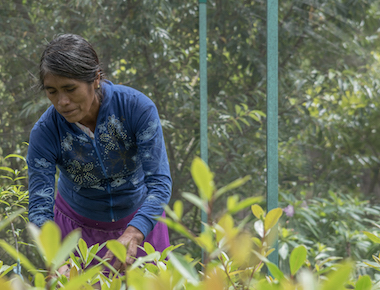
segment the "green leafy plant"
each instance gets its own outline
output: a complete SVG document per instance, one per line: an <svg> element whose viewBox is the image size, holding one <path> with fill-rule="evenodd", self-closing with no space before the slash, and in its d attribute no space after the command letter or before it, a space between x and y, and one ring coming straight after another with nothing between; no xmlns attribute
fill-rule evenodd
<svg viewBox="0 0 380 290"><path fill-rule="evenodd" d="M146 252L146 256L137 258L131 266L126 266L122 272L116 271L108 262L95 255L104 245L121 261L126 261L127 249L116 240L111 240L102 245L97 244L90 247L80 238L80 231L73 231L62 242L59 227L52 222L46 222L40 230L32 225L27 226L34 243L44 262L44 266L41 270L27 258L4 240L0 240L0 246L5 250L28 271L31 279L20 279L18 275L10 280L4 279L14 265L7 268L0 275L0 289L57 289L133 289L138 290L197 289L202 290L217 289L230 289L269 290L273 289L296 290L335 290L352 288L358 290L376 289L369 276L362 276L355 280L352 274L356 264L349 260L339 264L333 264L322 271L316 271L312 268L308 259L312 248L299 244L290 253L288 264L290 271L289 275L267 259L273 251L277 226L283 214L283 210L279 208L266 212L258 203L262 198L251 198L240 200L234 195L227 197L225 211L214 216L212 214L213 203L220 197L244 184L250 177L239 179L219 189L215 188L212 173L204 162L197 158L192 163L191 171L195 182L199 190L199 195L184 193L184 198L209 214L202 234L196 235L182 223L183 205L181 201L176 201L172 208L166 207L167 218L158 219L186 237L189 243L193 243L204 252L204 257L193 257L188 254L180 254L175 251L184 244L170 246L161 253L156 251L148 242L141 248ZM249 214L236 226L233 215L244 209L250 209ZM56 269L65 264L70 264L70 272L61 275ZM376 242L380 241L376 234L367 232L363 234ZM0 226L9 226L10 221L4 222ZM104 272L105 267L109 268L109 272ZM13 219L17 212L8 219ZM33 281L31 286L28 280Z"/></svg>

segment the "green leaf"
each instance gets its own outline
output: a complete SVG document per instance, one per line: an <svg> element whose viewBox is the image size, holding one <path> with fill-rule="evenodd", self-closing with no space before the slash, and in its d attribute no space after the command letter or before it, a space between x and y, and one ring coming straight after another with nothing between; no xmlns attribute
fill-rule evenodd
<svg viewBox="0 0 380 290"><path fill-rule="evenodd" d="M345 285L348 281L354 266L353 263L340 264L338 270L335 271L330 274L327 278L323 285L322 284L321 290L341 290L346 289Z"/></svg>
<svg viewBox="0 0 380 290"><path fill-rule="evenodd" d="M376 235L371 233L367 231L363 231L363 232L372 242L376 243L380 243L380 237L376 236Z"/></svg>
<svg viewBox="0 0 380 290"><path fill-rule="evenodd" d="M236 195L231 195L233 196L228 196L227 203L227 210L230 211L237 205L238 199L239 197Z"/></svg>
<svg viewBox="0 0 380 290"><path fill-rule="evenodd" d="M119 242L116 240L110 240L108 241L107 242L107 247L115 256L118 259L123 263L125 263L127 258L127 248Z"/></svg>
<svg viewBox="0 0 380 290"><path fill-rule="evenodd" d="M179 223L169 219L160 217L157 220L165 224L170 228L174 230L188 238L195 242L195 240L194 236L188 231L189 230Z"/></svg>
<svg viewBox="0 0 380 290"><path fill-rule="evenodd" d="M262 209L260 205L256 204L254 205L252 205L251 208L252 212L256 218L261 219L263 216L264 218L265 213L263 209Z"/></svg>
<svg viewBox="0 0 380 290"><path fill-rule="evenodd" d="M371 290L372 288L372 283L371 279L368 275L364 275L359 278L355 286L355 290Z"/></svg>
<svg viewBox="0 0 380 290"><path fill-rule="evenodd" d="M83 285L87 283L87 281L94 277L96 275L102 270L101 266L94 266L96 267L92 267L87 270L80 275L72 279L65 285L65 289L75 290L79 289L83 289Z"/></svg>
<svg viewBox="0 0 380 290"><path fill-rule="evenodd" d="M11 271L17 266L17 263L14 264L9 266L4 266L2 260L1 262L1 271L2 271L0 275L0 277L2 277L6 275Z"/></svg>
<svg viewBox="0 0 380 290"><path fill-rule="evenodd" d="M294 276L301 267L302 267L306 260L307 256L307 250L305 246L301 245L300 245L293 250L290 256L290 260L289 260L291 275Z"/></svg>
<svg viewBox="0 0 380 290"><path fill-rule="evenodd" d="M137 258L135 262L131 265L130 269L129 269L130 271L139 267L145 263L150 262L158 261L160 257L160 253L156 251L156 252L150 254L142 257Z"/></svg>
<svg viewBox="0 0 380 290"><path fill-rule="evenodd" d="M166 214L166 216L168 216L173 219L173 220L178 221L178 217L174 211L170 209L171 208L167 205L164 205L164 209Z"/></svg>
<svg viewBox="0 0 380 290"><path fill-rule="evenodd" d="M85 267L89 267L88 266L92 261L94 258L94 257L98 251L99 247L99 244L96 244L92 246L89 249L89 253L86 264L85 263Z"/></svg>
<svg viewBox="0 0 380 290"><path fill-rule="evenodd" d="M183 205L182 201L178 200L176 200L173 206L173 209L179 220L181 220L183 213Z"/></svg>
<svg viewBox="0 0 380 290"><path fill-rule="evenodd" d="M44 254L46 261L47 265L50 266L59 249L61 245L61 232L58 226L52 221L48 221L42 226L39 238L41 249Z"/></svg>
<svg viewBox="0 0 380 290"><path fill-rule="evenodd" d="M44 288L45 288L46 283L45 278L42 273L37 273L34 278L34 281L35 287Z"/></svg>
<svg viewBox="0 0 380 290"><path fill-rule="evenodd" d="M279 281L280 281L284 278L284 274L283 273L274 263L270 262L267 262L265 263L268 268L270 272L273 276L275 278Z"/></svg>
<svg viewBox="0 0 380 290"><path fill-rule="evenodd" d="M146 242L145 241L144 246L145 251L147 254L151 254L155 252L155 249L154 248L150 243Z"/></svg>
<svg viewBox="0 0 380 290"><path fill-rule="evenodd" d="M72 231L71 231L64 239L52 262L52 270L55 270L62 263L67 260L70 255L74 250L75 249L79 239L81 235L81 231L80 229L76 229Z"/></svg>
<svg viewBox="0 0 380 290"><path fill-rule="evenodd" d="M185 279L189 282L194 285L198 285L199 283L199 279L198 275L193 266L192 266L180 255L178 255L173 252L169 254L169 262L174 266L176 270L180 272Z"/></svg>
<svg viewBox="0 0 380 290"><path fill-rule="evenodd" d="M14 158L19 158L24 161L26 161L25 157L17 154L11 154L7 155L4 159L5 161L5 159L13 157Z"/></svg>
<svg viewBox="0 0 380 290"><path fill-rule="evenodd" d="M15 288L11 286L11 283L5 279L4 278L0 278L0 289L3 290L14 290ZM15 282L14 284L16 284Z"/></svg>
<svg viewBox="0 0 380 290"><path fill-rule="evenodd" d="M5 228L15 219L20 215L26 211L26 209L25 208L21 208L19 209L13 213L8 217L0 222L0 231L1 231Z"/></svg>
<svg viewBox="0 0 380 290"><path fill-rule="evenodd" d="M248 175L243 178L240 178L217 190L214 196L214 200L215 200L225 193L241 186L251 179L251 177L252 176Z"/></svg>
<svg viewBox="0 0 380 290"><path fill-rule="evenodd" d="M109 290L120 290L121 288L121 279L117 278L112 279L112 282L111 282Z"/></svg>
<svg viewBox="0 0 380 290"><path fill-rule="evenodd" d="M281 208L275 208L268 212L265 218L264 225L265 231L267 231L272 228L276 225L283 212Z"/></svg>
<svg viewBox="0 0 380 290"><path fill-rule="evenodd" d="M0 246L11 256L17 261L18 260L20 260L21 265L23 266L29 271L33 274L37 273L37 269L34 266L23 254L19 252L14 248L6 242L4 240L0 240Z"/></svg>
<svg viewBox="0 0 380 290"><path fill-rule="evenodd" d="M239 116L239 114L241 111L241 107L239 105L235 105L235 111L237 116Z"/></svg>
<svg viewBox="0 0 380 290"><path fill-rule="evenodd" d="M2 167L4 166L0 167L0 170L3 170L9 172L13 174L15 174L15 171L13 169L6 167Z"/></svg>
<svg viewBox="0 0 380 290"><path fill-rule="evenodd" d="M261 197L249 197L240 202L236 204L232 207L228 209L230 214L234 214L258 202L262 201L263 198Z"/></svg>
<svg viewBox="0 0 380 290"><path fill-rule="evenodd" d="M79 251L80 251L83 261L85 262L87 261L88 253L88 248L86 243L81 237L78 242Z"/></svg>
<svg viewBox="0 0 380 290"><path fill-rule="evenodd" d="M201 158L197 157L193 160L191 167L191 172L193 179L199 190L201 198L210 201L212 197L212 195L214 188L213 175L209 168L206 164Z"/></svg>
<svg viewBox="0 0 380 290"><path fill-rule="evenodd" d="M164 261L169 253L170 252L184 245L183 243L179 244L178 244L175 246L172 245L168 247L162 251L161 256L159 260L160 261Z"/></svg>
<svg viewBox="0 0 380 290"><path fill-rule="evenodd" d="M185 192L183 193L182 194L183 198L185 199L197 207L201 210L205 212L207 212L206 208L205 203L202 199L195 195L191 193Z"/></svg>
<svg viewBox="0 0 380 290"><path fill-rule="evenodd" d="M243 133L243 131L239 123L236 119L232 119L232 120L236 126L239 130L242 135Z"/></svg>
<svg viewBox="0 0 380 290"><path fill-rule="evenodd" d="M249 122L243 117L240 117L239 120L245 124L245 125L250 126Z"/></svg>

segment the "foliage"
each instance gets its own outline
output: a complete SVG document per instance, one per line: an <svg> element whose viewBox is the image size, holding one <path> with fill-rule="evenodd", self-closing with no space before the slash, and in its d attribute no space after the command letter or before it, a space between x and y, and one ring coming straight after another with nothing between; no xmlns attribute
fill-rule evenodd
<svg viewBox="0 0 380 290"><path fill-rule="evenodd" d="M346 194L337 193L330 191L328 197L316 197L308 199L305 198L306 192L302 199L297 199L291 195L283 193L282 196L285 214L281 221L279 251L281 259L280 264L285 271L289 271L286 266L291 250L301 244L306 246L308 250L308 263L317 269L323 266L330 266L337 260L344 258L351 258L356 261L371 258L380 248L370 243L362 230L373 231L377 230L375 225L380 212L380 208L376 205L372 205L368 200L364 201ZM369 274L369 268L357 267L357 274Z"/></svg>
<svg viewBox="0 0 380 290"><path fill-rule="evenodd" d="M4 37L0 37L0 105L8 109L0 114L3 157L14 152L23 155L25 149L20 144L27 140L31 127L50 103L45 97L32 89L38 70L39 57L47 40L60 33L80 33L94 44L110 80L137 88L154 100L161 115L173 179L173 201L181 197L182 192L195 190L190 175L190 162L199 149L199 90L198 1L173 1L161 0L149 1L123 0L77 1L26 1L2 1L0 23ZM280 185L296 194L306 188L312 189L311 194L320 194L337 188L370 194L377 190L378 143L376 131L378 87L377 79L378 63L378 1L347 1L343 0L297 1L290 0L279 3L279 68L280 76L279 91ZM263 195L265 188L265 142L266 40L265 1L246 1L208 0L208 15L209 161L217 173L216 184L234 180L248 173L253 177L245 186L238 189L243 197L252 196L251 188L255 188L255 195ZM184 203L185 217L191 223L193 213L191 204Z"/></svg>
<svg viewBox="0 0 380 290"><path fill-rule="evenodd" d="M97 251L105 245L96 244L90 247L80 238L80 231L74 230L61 242L60 229L52 222L47 222L40 229L30 224L28 229L45 264L43 269L39 269L27 258L4 240L0 240L0 246L5 250L28 271L29 280L17 275L9 279L4 277L15 265L0 269L0 289L127 289L152 289L156 290L179 289L253 289L257 290L278 289L314 289L318 290L339 289L380 289L371 280L370 276L362 276L357 279L353 278L354 263L348 260L342 263L312 269L307 261L309 249L303 245L295 247L291 252L289 261L290 275L287 275L268 259L268 255L273 251L272 245L277 237L277 225L282 215L282 209L277 208L265 213L261 206L249 199L238 202L227 202L227 210L216 220L209 220L201 234L196 236L180 222L183 212L182 201L177 201L172 209L166 208L167 218L160 218L168 226L184 235L202 249L206 255L202 258L178 254L175 250L182 245L171 246L159 254L148 242L143 247L147 255L139 258L122 272L117 272L109 263L96 256ZM228 192L233 191L246 182L248 178L237 180L219 189L215 188L213 175L205 164L199 159L195 159L192 164L192 175L199 190L199 195L186 194L187 199L210 214L213 202ZM255 218L253 225L246 223L235 226L232 215L248 207ZM105 244L121 261L126 261L127 249L116 240L110 240ZM66 262L72 266L67 274L61 274L55 270ZM376 243L380 243L380 237L367 231L366 236ZM367 265L380 270L378 257L374 257L375 263ZM109 269L109 274L103 271L103 265ZM264 268L270 270L270 275L266 275ZM202 265L197 272L196 265ZM4 225L4 221L0 223L0 229ZM71 253L76 248L77 255Z"/></svg>

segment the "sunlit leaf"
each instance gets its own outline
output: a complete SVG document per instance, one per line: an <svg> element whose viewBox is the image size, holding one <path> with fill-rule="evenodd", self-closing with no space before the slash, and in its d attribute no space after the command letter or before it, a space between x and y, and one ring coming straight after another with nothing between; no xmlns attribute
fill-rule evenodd
<svg viewBox="0 0 380 290"><path fill-rule="evenodd" d="M345 285L347 282L351 274L354 265L351 263L347 263L339 265L337 270L332 272L328 276L327 278L320 289L323 290L341 290L346 289Z"/></svg>
<svg viewBox="0 0 380 290"><path fill-rule="evenodd" d="M178 244L174 246L175 245L172 245L166 248L162 251L161 256L159 260L162 261L166 259L169 253L169 252L173 251L178 248L184 245L183 243L179 244Z"/></svg>
<svg viewBox="0 0 380 290"><path fill-rule="evenodd" d="M109 290L120 290L121 288L121 280L118 278L114 278L111 283L110 286Z"/></svg>
<svg viewBox="0 0 380 290"><path fill-rule="evenodd" d="M160 257L160 253L156 251L148 255L140 257L137 258L130 268L130 270L132 270L139 267L144 264L148 262L151 262L158 261Z"/></svg>
<svg viewBox="0 0 380 290"><path fill-rule="evenodd" d="M78 276L78 274L79 276L78 271L76 267L72 267L70 270L70 279L72 279Z"/></svg>
<svg viewBox="0 0 380 290"><path fill-rule="evenodd" d="M214 188L213 175L209 168L206 164L201 158L197 157L193 160L193 161L191 165L191 172L193 179L199 190L201 198L210 201L211 199Z"/></svg>
<svg viewBox="0 0 380 290"><path fill-rule="evenodd" d="M127 248L122 244L116 240L110 240L108 241L107 242L107 247L115 256L118 259L123 263L125 263L127 258Z"/></svg>
<svg viewBox="0 0 380 290"><path fill-rule="evenodd" d="M17 263L13 264L14 265L7 266L3 265L3 263L1 260L1 268L0 266L1 272L0 277L3 277L13 270L17 265Z"/></svg>
<svg viewBox="0 0 380 290"><path fill-rule="evenodd" d="M53 265L52 269L54 270L62 263L67 260L70 255L74 250L76 246L81 235L81 231L80 229L76 229L72 231L64 238L64 239L62 243L53 260Z"/></svg>
<svg viewBox="0 0 380 290"><path fill-rule="evenodd" d="M183 192L185 193L182 193L183 198L185 199L197 207L201 210L205 212L207 212L206 208L205 203L202 199L195 195L191 193Z"/></svg>
<svg viewBox="0 0 380 290"><path fill-rule="evenodd" d="M16 290L12 287L11 286L11 285L10 281L5 280L4 278L0 278L0 289L3 290Z"/></svg>
<svg viewBox="0 0 380 290"><path fill-rule="evenodd" d="M372 283L371 278L367 275L366 275L359 277L359 278L356 283L355 288L355 290L371 290L372 288Z"/></svg>
<svg viewBox="0 0 380 290"><path fill-rule="evenodd" d="M40 244L42 248L41 249L43 252L45 256L47 264L48 265L50 266L59 249L61 245L61 232L58 226L52 221L48 221L42 226L41 231L39 238Z"/></svg>
<svg viewBox="0 0 380 290"><path fill-rule="evenodd" d="M183 205L182 201L178 200L176 200L173 206L173 209L179 220L182 218L183 212Z"/></svg>
<svg viewBox="0 0 380 290"><path fill-rule="evenodd" d="M245 177L237 179L225 186L216 191L214 198L215 199L219 198L220 196L227 192L237 188L243 185L252 178L251 177L250 175L245 176Z"/></svg>
<svg viewBox="0 0 380 290"><path fill-rule="evenodd" d="M264 225L265 231L267 231L272 228L276 225L279 219L282 215L283 210L280 208L275 208L268 212L265 218Z"/></svg>
<svg viewBox="0 0 380 290"><path fill-rule="evenodd" d="M24 161L26 161L25 157L17 154L11 154L7 155L4 159L4 160L10 158L14 157L12 158L18 158Z"/></svg>
<svg viewBox="0 0 380 290"><path fill-rule="evenodd" d="M13 169L6 167L1 166L0 169L1 170L3 170L11 173L14 174L15 172Z"/></svg>
<svg viewBox="0 0 380 290"><path fill-rule="evenodd" d="M195 241L194 236L189 232L187 228L177 222L174 221L167 218L161 218L161 217L157 220L165 224L170 228L174 230L188 238L194 241Z"/></svg>
<svg viewBox="0 0 380 290"><path fill-rule="evenodd" d="M0 222L0 231L1 231L9 225L14 220L20 215L26 211L26 209L25 208L21 208L19 209L13 213L8 217Z"/></svg>
<svg viewBox="0 0 380 290"><path fill-rule="evenodd" d="M291 253L289 261L290 267L291 275L295 275L300 268L302 267L306 260L307 256L307 250L305 246L301 245L297 247L291 252Z"/></svg>
<svg viewBox="0 0 380 290"><path fill-rule="evenodd" d="M187 279L191 284L196 285L199 283L199 278L197 273L195 270L195 268L190 265L186 259L185 259L180 255L174 254L176 253L171 252L169 255L170 260L168 261L173 264L177 271L179 271L185 279Z"/></svg>
<svg viewBox="0 0 380 290"><path fill-rule="evenodd" d="M46 283L45 278L42 273L37 273L34 278L34 281L35 287L45 288Z"/></svg>
<svg viewBox="0 0 380 290"><path fill-rule="evenodd" d="M34 274L38 271L37 270L33 264L21 253L17 252L16 249L11 246L6 242L4 240L0 240L0 246L11 256L17 261L18 260L20 260L21 265L24 267L33 274Z"/></svg>
<svg viewBox="0 0 380 290"><path fill-rule="evenodd" d="M154 248L150 243L146 242L145 241L144 246L145 251L147 254L151 254L155 252L155 249Z"/></svg>
<svg viewBox="0 0 380 290"><path fill-rule="evenodd" d="M91 263L94 258L94 254L95 256L99 249L99 244L96 244L92 246L89 249L89 253L87 259L87 261L85 267L86 267Z"/></svg>
<svg viewBox="0 0 380 290"><path fill-rule="evenodd" d="M231 207L228 209L230 214L234 214L239 212L255 203L259 202L264 198L260 197L249 197L239 202L232 207Z"/></svg>
<svg viewBox="0 0 380 290"><path fill-rule="evenodd" d="M267 262L265 263L269 270L271 275L279 281L280 281L284 278L284 274L283 273L274 263L270 262Z"/></svg>
<svg viewBox="0 0 380 290"><path fill-rule="evenodd" d="M86 262L88 255L88 248L86 243L81 237L78 242L78 247L81 255L84 261L85 262Z"/></svg>
<svg viewBox="0 0 380 290"><path fill-rule="evenodd" d="M90 268L82 273L82 274L72 279L65 285L65 289L75 290L79 289L83 289L83 285L87 283L88 280L92 278L96 275L101 271L101 266L96 266L91 268Z"/></svg>
<svg viewBox="0 0 380 290"><path fill-rule="evenodd" d="M264 218L265 213L263 209L262 209L260 205L256 204L254 205L252 205L251 208L252 212L256 218L261 219L263 216Z"/></svg>
<svg viewBox="0 0 380 290"><path fill-rule="evenodd" d="M365 231L362 232L373 242L376 243L380 243L380 237L379 237L372 233Z"/></svg>

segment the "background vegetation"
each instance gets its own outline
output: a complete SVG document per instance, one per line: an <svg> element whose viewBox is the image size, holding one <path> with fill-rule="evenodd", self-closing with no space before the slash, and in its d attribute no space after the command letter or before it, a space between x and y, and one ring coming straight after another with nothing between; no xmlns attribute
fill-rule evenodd
<svg viewBox="0 0 380 290"><path fill-rule="evenodd" d="M281 246L288 245L288 252L299 244L304 243L315 250L315 257L327 249L335 256L369 256L377 250L366 242L361 230L368 229L378 220L380 192L379 84L380 56L379 28L380 0L280 0L279 15L279 152L281 207L294 206L295 213L292 217L284 216L280 222L285 228L281 233ZM25 165L22 158L7 157L14 153L25 157L30 129L49 104L47 98L35 89L40 55L45 44L59 33L75 33L83 36L93 43L101 58L106 74L111 81L134 87L149 96L156 103L161 116L174 184L172 203L182 199L181 192L196 192L190 173L190 163L199 152L199 118L198 1L160 0L34 0L1 1L0 11L0 158L1 174L9 177L1 179L0 187L4 193L16 184L26 186L26 179L15 180L17 173L4 169L21 170ZM249 173L253 178L235 191L239 198L265 195L265 159L266 57L266 25L264 0L250 1L208 0L209 165L214 173L217 188ZM188 227L197 233L199 229L200 210L184 200L183 220ZM224 209L227 196L222 196L213 207L215 215ZM185 238L173 232L170 237L174 244L184 242ZM247 216L244 211L234 217L238 221ZM189 252L200 253L197 247L189 247ZM282 260L289 257L284 246ZM25 221L15 227L23 230ZM3 200L10 195L2 194Z"/></svg>

